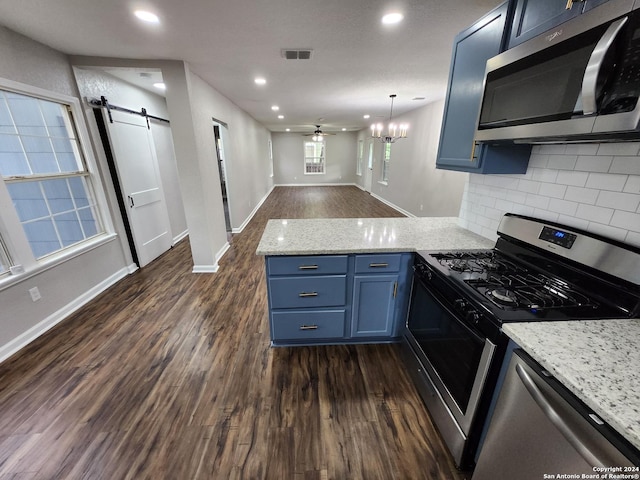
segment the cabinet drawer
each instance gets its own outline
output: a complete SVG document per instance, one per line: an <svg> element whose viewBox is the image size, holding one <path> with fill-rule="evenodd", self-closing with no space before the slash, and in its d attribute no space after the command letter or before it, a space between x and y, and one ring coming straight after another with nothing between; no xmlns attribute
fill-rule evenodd
<svg viewBox="0 0 640 480"><path fill-rule="evenodd" d="M272 340L302 340L307 339L311 340L333 338L342 338L344 335L346 311L343 308L338 310L305 312L296 311L288 312L273 312L272 317L272 332L273 336Z"/></svg>
<svg viewBox="0 0 640 480"><path fill-rule="evenodd" d="M269 279L269 289L272 309L283 308L301 308L310 307L343 306L346 302L346 275L334 275L332 276L288 277Z"/></svg>
<svg viewBox="0 0 640 480"><path fill-rule="evenodd" d="M355 261L355 273L362 273L367 272L372 273L395 272L400 271L401 259L402 254L374 254L372 255L357 255Z"/></svg>
<svg viewBox="0 0 640 480"><path fill-rule="evenodd" d="M272 256L267 258L268 270L268 275L284 275L343 274L347 272L348 255L329 255L327 256L315 255L313 256L284 256L280 257Z"/></svg>

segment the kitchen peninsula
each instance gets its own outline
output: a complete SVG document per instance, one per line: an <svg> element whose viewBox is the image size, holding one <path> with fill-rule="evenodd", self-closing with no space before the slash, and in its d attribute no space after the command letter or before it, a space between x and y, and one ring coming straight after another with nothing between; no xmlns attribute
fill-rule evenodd
<svg viewBox="0 0 640 480"><path fill-rule="evenodd" d="M409 301L413 252L423 250L482 249L491 247L493 242L459 226L455 217L433 217L429 218L353 218L331 219L273 219L268 222L256 252L266 257L266 262L271 338L272 346L282 346L349 343L376 343L397 341L401 337Z"/></svg>

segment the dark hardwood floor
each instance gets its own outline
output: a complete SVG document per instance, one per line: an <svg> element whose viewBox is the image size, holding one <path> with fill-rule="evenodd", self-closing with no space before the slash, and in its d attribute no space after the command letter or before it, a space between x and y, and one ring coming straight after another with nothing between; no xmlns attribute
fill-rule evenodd
<svg viewBox="0 0 640 480"><path fill-rule="evenodd" d="M184 241L145 268L125 278L0 366L0 480L99 479L299 479L464 479L455 468L407 375L402 370L396 345L270 348L263 258L254 253L268 218L354 217L402 216L355 187L292 187L275 189L243 232L233 237L232 247L221 260L218 274L193 274L188 241Z"/></svg>

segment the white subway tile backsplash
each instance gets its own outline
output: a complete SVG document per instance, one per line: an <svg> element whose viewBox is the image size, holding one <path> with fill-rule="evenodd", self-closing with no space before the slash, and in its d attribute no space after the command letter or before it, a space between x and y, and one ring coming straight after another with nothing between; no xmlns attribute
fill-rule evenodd
<svg viewBox="0 0 640 480"><path fill-rule="evenodd" d="M543 183L540 188L539 193L541 195L560 199L564 198L568 187L566 185L562 185L547 183Z"/></svg>
<svg viewBox="0 0 640 480"><path fill-rule="evenodd" d="M609 224L611 220L614 213L613 209L583 204L579 204L576 213L576 217L584 219L589 221L593 221L604 224Z"/></svg>
<svg viewBox="0 0 640 480"><path fill-rule="evenodd" d="M640 157L636 156L630 156L628 157L622 156L614 158L609 170L610 173L625 174L629 174L640 175Z"/></svg>
<svg viewBox="0 0 640 480"><path fill-rule="evenodd" d="M548 183L555 183L558 174L558 170L551 169L534 168L532 171L532 180L536 181Z"/></svg>
<svg viewBox="0 0 640 480"><path fill-rule="evenodd" d="M545 168L548 164L549 156L545 154L540 154L532 153L530 157L529 163L529 167L541 168Z"/></svg>
<svg viewBox="0 0 640 480"><path fill-rule="evenodd" d="M529 180L519 180L518 186L518 190L521 192L530 193L534 193L534 194L538 193L540 186L540 182L533 181Z"/></svg>
<svg viewBox="0 0 640 480"><path fill-rule="evenodd" d="M570 227L583 230L587 230L589 223L587 220L578 219L573 216L559 215L558 222L566 225Z"/></svg>
<svg viewBox="0 0 640 480"><path fill-rule="evenodd" d="M553 212L555 212L569 216L575 216L578 207L578 203L565 200L557 199L551 199L549 203L548 209Z"/></svg>
<svg viewBox="0 0 640 480"><path fill-rule="evenodd" d="M626 237L625 239L625 243L638 247L640 247L640 233L633 232L629 231L631 232L628 232Z"/></svg>
<svg viewBox="0 0 640 480"><path fill-rule="evenodd" d="M560 170L574 170L577 162L577 155L549 155L548 163L547 167Z"/></svg>
<svg viewBox="0 0 640 480"><path fill-rule="evenodd" d="M640 143L636 142L624 142L622 143L604 143L599 145L598 151L597 155L605 155L622 156L637 155L640 150Z"/></svg>
<svg viewBox="0 0 640 480"><path fill-rule="evenodd" d="M503 214L510 212L558 222L574 228L590 231L634 245L640 245L640 142L632 143L606 144L534 145L526 174L494 175L469 175L460 212L460 224L477 233L493 240L497 239L495 231Z"/></svg>
<svg viewBox="0 0 640 480"><path fill-rule="evenodd" d="M570 144L566 146L565 153L568 155L596 155L598 151L599 145L597 144Z"/></svg>
<svg viewBox="0 0 640 480"><path fill-rule="evenodd" d="M624 192L629 193L636 193L640 194L640 176L629 176L629 177L623 189Z"/></svg>
<svg viewBox="0 0 640 480"><path fill-rule="evenodd" d="M566 192L564 199L576 202L590 204L596 204L596 201L601 190L578 187L568 186Z"/></svg>
<svg viewBox="0 0 640 480"><path fill-rule="evenodd" d="M587 231L610 238L621 241L624 241L627 234L627 230L622 229L606 225L593 222L590 222L588 228L587 226Z"/></svg>
<svg viewBox="0 0 640 480"><path fill-rule="evenodd" d="M532 207L540 209L547 209L548 206L551 199L549 197L545 197L540 195L532 194L528 194L526 199L525 204Z"/></svg>
<svg viewBox="0 0 640 480"><path fill-rule="evenodd" d="M637 211L640 204L640 195L607 191L601 191L597 200L596 205L606 207L633 212Z"/></svg>
<svg viewBox="0 0 640 480"><path fill-rule="evenodd" d="M562 171L558 173L556 183L564 185L570 185L584 187L590 174L586 172L570 171Z"/></svg>
<svg viewBox="0 0 640 480"><path fill-rule="evenodd" d="M638 213L625 212L620 210L616 210L610 223L611 225L628 230L636 232L640 232L640 214Z"/></svg>
<svg viewBox="0 0 640 480"><path fill-rule="evenodd" d="M621 175L598 173L590 173L587 180L586 187L593 188L604 190L617 191L622 191L627 180L627 175Z"/></svg>
<svg viewBox="0 0 640 480"><path fill-rule="evenodd" d="M575 169L580 171L597 172L608 172L613 160L612 156L583 155L578 157Z"/></svg>

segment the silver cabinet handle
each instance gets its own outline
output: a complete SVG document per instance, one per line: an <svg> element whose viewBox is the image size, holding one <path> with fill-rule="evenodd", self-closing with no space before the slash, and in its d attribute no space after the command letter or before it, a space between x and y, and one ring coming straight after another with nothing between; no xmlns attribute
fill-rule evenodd
<svg viewBox="0 0 640 480"><path fill-rule="evenodd" d="M389 266L388 263L370 263L369 266L371 268L384 268Z"/></svg>
<svg viewBox="0 0 640 480"><path fill-rule="evenodd" d="M314 270L318 269L318 265L301 265L297 268L299 268L299 270Z"/></svg>
<svg viewBox="0 0 640 480"><path fill-rule="evenodd" d="M596 113L597 109L596 100L596 93L597 81L604 58L620 30L627 21L629 17L624 17L610 24L608 28L596 45L591 55L587 65L583 79L581 96L582 100L583 114L587 115Z"/></svg>
<svg viewBox="0 0 640 480"><path fill-rule="evenodd" d="M301 292L300 294L299 292L299 297L317 297L318 295L318 293L316 292Z"/></svg>
<svg viewBox="0 0 640 480"><path fill-rule="evenodd" d="M562 434L567 440L586 461L590 465L594 466L601 465L607 465L608 463L598 458L597 454L592 452L571 429L556 410L547 399L531 377L520 364L516 364L516 371L522 382L532 397L550 421Z"/></svg>
<svg viewBox="0 0 640 480"><path fill-rule="evenodd" d="M301 330L317 330L318 328L318 326L316 325L302 325L298 328Z"/></svg>

